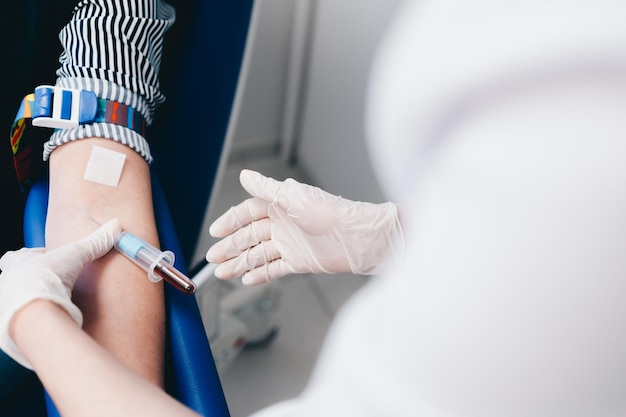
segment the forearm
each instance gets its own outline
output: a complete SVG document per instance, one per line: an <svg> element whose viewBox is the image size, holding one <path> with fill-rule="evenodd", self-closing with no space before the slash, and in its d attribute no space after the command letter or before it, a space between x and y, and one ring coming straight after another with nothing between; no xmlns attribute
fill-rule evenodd
<svg viewBox="0 0 626 417"><path fill-rule="evenodd" d="M167 396L164 392L126 368L105 350L86 335L59 306L50 302L39 300L29 304L15 314L10 330L11 336L33 366L43 384L63 416L103 416L120 415L191 416L196 414Z"/></svg>
<svg viewBox="0 0 626 417"><path fill-rule="evenodd" d="M50 159L50 190L46 228L46 247L53 248L82 237L93 230L94 222L102 223L114 217L119 217L122 227L158 247L158 240L153 214L148 166L138 154L120 144L104 139L90 139L67 144L55 151ZM74 301L84 313L84 328L93 338L117 356L127 365L157 384L161 384L163 368L164 312L162 284L154 284L148 280L145 272L115 251L88 266L83 272L74 289ZM126 154L126 160L118 187L111 187L83 180L84 169L94 143Z"/></svg>

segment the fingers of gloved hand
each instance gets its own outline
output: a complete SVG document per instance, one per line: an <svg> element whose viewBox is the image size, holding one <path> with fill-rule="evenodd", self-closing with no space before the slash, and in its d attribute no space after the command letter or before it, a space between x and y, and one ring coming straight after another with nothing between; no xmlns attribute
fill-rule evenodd
<svg viewBox="0 0 626 417"><path fill-rule="evenodd" d="M245 227L238 230L211 246L205 255L208 262L217 263L221 263L238 256L246 251L262 242L270 240L271 236L271 221L268 217L258 221L254 221Z"/></svg>
<svg viewBox="0 0 626 417"><path fill-rule="evenodd" d="M85 265L109 252L114 245L115 237L121 230L120 222L115 219L106 223L85 238L48 251L40 249L24 249L6 254L0 260L3 272L0 278L0 348L23 366L32 369L30 364L11 339L8 328L15 313L34 300L41 299L52 301L62 307L78 325L82 326L83 318L81 311L71 300L71 291L76 280Z"/></svg>
<svg viewBox="0 0 626 417"><path fill-rule="evenodd" d="M253 170L243 169L240 174L240 182L242 186L248 193L269 203L278 205L285 209L289 208L291 203L297 202L311 196L322 189L307 184L301 183L291 178L281 181L265 176Z"/></svg>
<svg viewBox="0 0 626 417"><path fill-rule="evenodd" d="M89 235L80 240L66 244L60 247L45 253L49 267L54 271L62 275L62 279L74 277L78 275L84 266L108 253L113 247L116 237L121 231L121 226L119 220L112 219L101 226ZM66 274L71 276L66 277Z"/></svg>
<svg viewBox="0 0 626 417"><path fill-rule="evenodd" d="M283 277L290 274L297 272L289 263L282 259L278 259L253 269L245 273L242 277L242 283L249 286L265 284Z"/></svg>
<svg viewBox="0 0 626 417"><path fill-rule="evenodd" d="M280 253L272 241L264 241L257 245L250 248L238 256L220 264L215 270L215 276L220 279L226 280L241 276L248 271L266 264L280 258Z"/></svg>
<svg viewBox="0 0 626 417"><path fill-rule="evenodd" d="M221 216L212 223L209 229L210 236L221 238L229 235L254 221L267 217L267 203L261 199L255 198L250 198L237 205L230 208Z"/></svg>
<svg viewBox="0 0 626 417"><path fill-rule="evenodd" d="M247 192L253 196L261 199L268 203L274 203L279 193L282 183L274 179L265 176L256 171L245 169L240 172L240 182L242 186Z"/></svg>
<svg viewBox="0 0 626 417"><path fill-rule="evenodd" d="M105 255L113 248L116 237L121 231L121 225L118 219L112 219L105 223L89 235L81 240L67 244L55 250L56 254L61 254L66 251L73 252L79 256L83 264L86 264Z"/></svg>

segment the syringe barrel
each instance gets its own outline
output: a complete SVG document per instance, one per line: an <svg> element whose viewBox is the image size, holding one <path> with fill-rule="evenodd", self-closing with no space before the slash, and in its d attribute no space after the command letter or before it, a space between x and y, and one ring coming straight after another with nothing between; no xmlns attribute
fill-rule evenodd
<svg viewBox="0 0 626 417"><path fill-rule="evenodd" d="M116 238L115 245L116 249L142 268L148 272L148 278L153 282L161 281L162 277L154 273L155 266L161 262L165 262L170 265L174 264L175 257L171 251L161 251L156 248L145 241L126 231L122 231Z"/></svg>

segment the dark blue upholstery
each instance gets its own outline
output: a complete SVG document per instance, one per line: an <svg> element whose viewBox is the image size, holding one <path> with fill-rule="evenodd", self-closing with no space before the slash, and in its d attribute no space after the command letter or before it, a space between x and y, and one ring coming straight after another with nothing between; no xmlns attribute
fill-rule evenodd
<svg viewBox="0 0 626 417"><path fill-rule="evenodd" d="M189 264L194 254L199 233L206 233L201 228L215 177L218 169L236 90L254 1L250 0L220 1L206 0L175 0L171 2L177 9L177 21L165 38L161 76L161 87L168 100L157 110L154 124L148 131L148 136L155 159L153 167L159 179L171 209L173 222L181 243L182 255Z"/></svg>
<svg viewBox="0 0 626 417"><path fill-rule="evenodd" d="M167 330L166 349L166 390L181 402L205 416L223 417L230 415L203 325L200 313L195 297L183 294L169 285L165 285ZM27 247L43 247L48 196L48 184L45 178L35 183L29 193L25 208L24 236ZM161 246L177 253L181 252L177 236L174 230L169 208L157 179L153 177L153 196L156 220ZM184 273L187 269L181 257L177 257L175 266ZM49 417L58 415L51 401L47 397ZM33 390L33 395L38 395L39 387L33 383L26 388Z"/></svg>

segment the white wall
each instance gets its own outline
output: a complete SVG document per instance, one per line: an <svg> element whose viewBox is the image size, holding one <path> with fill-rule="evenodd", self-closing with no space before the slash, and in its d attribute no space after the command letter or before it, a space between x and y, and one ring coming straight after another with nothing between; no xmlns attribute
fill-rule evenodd
<svg viewBox="0 0 626 417"><path fill-rule="evenodd" d="M246 61L247 67L242 69L243 74L240 78L241 99L229 152L235 155L271 149L275 150L279 143L283 118L283 105L288 67L294 9L293 0L256 0L248 40Z"/></svg>
<svg viewBox="0 0 626 417"><path fill-rule="evenodd" d="M248 68L241 80L242 97L233 129L233 135L229 149L230 156L264 154L285 144L299 166L315 184L329 191L349 198L376 202L385 200L371 168L364 137L364 103L370 68L378 43L392 16L401 0L258 0L250 37ZM310 27L306 27L309 23L302 13L311 14ZM308 40L302 40L303 31L308 31ZM302 86L292 84L302 81Z"/></svg>
<svg viewBox="0 0 626 417"><path fill-rule="evenodd" d="M318 0L316 4L306 85L304 89L299 133L296 148L297 161L317 185L326 190L353 199L375 202L385 201L372 170L365 143L364 128L364 102L371 63L378 43L400 0Z"/></svg>

